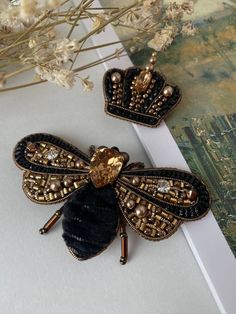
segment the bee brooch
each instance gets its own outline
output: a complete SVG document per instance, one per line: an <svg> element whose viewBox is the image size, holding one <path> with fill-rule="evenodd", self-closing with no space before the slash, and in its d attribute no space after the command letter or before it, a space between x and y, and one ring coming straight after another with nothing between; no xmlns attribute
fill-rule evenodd
<svg viewBox="0 0 236 314"><path fill-rule="evenodd" d="M154 52L151 58L148 66L144 69L133 67L123 70L115 68L109 70L105 73L103 82L105 101L105 112L109 115L135 123L151 127L157 127L165 117L179 102L181 98L181 93L178 87L167 83L163 75L153 70L156 62L156 53Z"/></svg>
<svg viewBox="0 0 236 314"><path fill-rule="evenodd" d="M135 231L147 240L158 241L167 238L175 232L183 221L192 221L201 218L209 211L209 194L204 184L190 172L168 168L145 168L143 163L137 162L128 164L129 154L120 151L115 147L109 148L102 146L97 148L90 146L90 157L65 141L53 135L40 133L30 135L22 139L16 146L14 152L14 159L17 166L23 170L23 189L26 195L31 201L41 204L51 204L66 201L62 207L58 210L40 230L41 235L47 233L63 214L63 238L71 254L79 260L86 260L99 254L107 248L120 230L121 244L121 264L125 264L128 257L128 240L126 230L126 222Z"/></svg>

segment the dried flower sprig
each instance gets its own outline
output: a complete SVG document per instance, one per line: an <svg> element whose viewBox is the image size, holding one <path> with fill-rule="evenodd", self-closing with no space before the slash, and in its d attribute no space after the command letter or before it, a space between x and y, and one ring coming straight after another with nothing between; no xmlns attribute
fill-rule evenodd
<svg viewBox="0 0 236 314"><path fill-rule="evenodd" d="M161 52L168 47L177 35L192 36L197 31L190 21L183 20L183 16L193 14L193 1L185 1L181 4L170 3L164 7L162 0L152 0L138 1L127 7L104 8L102 9L93 7L94 0L83 0L75 7L70 7L70 0L18 0L16 5L6 0L1 0L0 9L0 91L8 91L43 83L48 81L67 88L72 88L78 77L85 90L92 90L93 84L88 77L82 78L78 73L111 59L118 58L124 54L124 49L115 50L112 54L84 65L77 66L81 54L97 48L101 48L118 43L116 42L106 42L98 47L85 45L91 37L106 30L107 25L111 24L115 26L128 27L134 31L134 37L126 39L130 47L137 47L137 43L145 41L149 47ZM11 78L32 70L36 73L31 82L25 82L16 86L11 86ZM79 28L83 19L91 19L91 29L86 35L75 35L74 31ZM63 34L59 28L63 25Z"/></svg>

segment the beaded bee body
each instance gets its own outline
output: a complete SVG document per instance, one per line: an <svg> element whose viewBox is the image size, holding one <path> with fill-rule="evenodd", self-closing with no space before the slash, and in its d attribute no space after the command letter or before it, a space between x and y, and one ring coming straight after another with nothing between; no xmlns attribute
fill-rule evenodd
<svg viewBox="0 0 236 314"><path fill-rule="evenodd" d="M42 204L51 204L67 200L64 204L40 230L41 233L46 233L63 214L63 237L71 254L79 260L84 260L100 254L113 241L120 227L122 250L121 263L125 264L128 255L127 248L127 235L125 229L126 223L140 235L146 239L154 241L165 239L174 233L183 221L199 219L208 213L209 206L209 194L204 184L192 174L181 170L165 168L152 168L146 169L141 162L128 164L129 154L120 152L117 148L100 147L91 149L91 158L75 147L61 139L52 135L39 133L30 135L22 139L16 146L14 153L15 164L23 170L23 189L28 198L34 202Z"/></svg>

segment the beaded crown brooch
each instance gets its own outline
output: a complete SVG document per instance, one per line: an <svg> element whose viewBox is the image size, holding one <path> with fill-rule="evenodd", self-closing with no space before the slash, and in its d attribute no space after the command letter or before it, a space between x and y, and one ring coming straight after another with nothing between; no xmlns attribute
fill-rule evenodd
<svg viewBox="0 0 236 314"><path fill-rule="evenodd" d="M144 69L133 67L123 70L116 68L110 69L105 73L103 82L105 101L105 112L112 116L132 122L150 127L157 127L165 117L179 102L181 98L181 92L178 87L167 83L163 75L153 70L156 62L156 53L153 53L149 61L149 65Z"/></svg>

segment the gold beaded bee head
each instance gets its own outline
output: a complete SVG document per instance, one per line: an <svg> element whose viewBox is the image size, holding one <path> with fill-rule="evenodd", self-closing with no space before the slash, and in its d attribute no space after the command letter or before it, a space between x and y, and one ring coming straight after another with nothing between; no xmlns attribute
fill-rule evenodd
<svg viewBox="0 0 236 314"><path fill-rule="evenodd" d="M144 69L133 67L123 70L115 68L109 70L105 73L104 78L105 112L110 115L121 119L151 127L157 127L164 118L179 102L181 98L181 94L180 89L176 86L168 84L162 74L154 71L154 65L156 62L156 53L154 52L150 58L148 66Z"/></svg>

